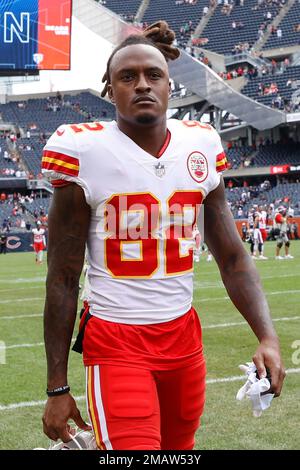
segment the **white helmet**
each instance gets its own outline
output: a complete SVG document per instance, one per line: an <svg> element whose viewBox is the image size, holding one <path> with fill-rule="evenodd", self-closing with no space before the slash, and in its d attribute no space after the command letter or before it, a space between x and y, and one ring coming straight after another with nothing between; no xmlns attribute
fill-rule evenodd
<svg viewBox="0 0 300 470"><path fill-rule="evenodd" d="M36 448L33 450L96 450L98 449L95 438L93 432L81 430L78 430L74 436L71 435L71 439L69 442L65 443L61 441L57 443L57 442L52 441L48 449L44 448Z"/></svg>

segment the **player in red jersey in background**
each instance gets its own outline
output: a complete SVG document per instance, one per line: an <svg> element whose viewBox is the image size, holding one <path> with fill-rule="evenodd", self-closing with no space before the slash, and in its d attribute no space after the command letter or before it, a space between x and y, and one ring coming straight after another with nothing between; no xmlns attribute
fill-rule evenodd
<svg viewBox="0 0 300 470"><path fill-rule="evenodd" d="M264 206L259 206L258 211L259 209L259 228L262 236L263 242L264 243L267 239L267 229L266 231L267 223L267 217L268 219L267 213Z"/></svg>
<svg viewBox="0 0 300 470"><path fill-rule="evenodd" d="M87 429L69 389L67 370L68 357L77 309L78 285L87 242L89 269L89 307L82 318L76 349L82 345L87 379L87 401L91 421L99 449L192 449L205 401L205 366L199 318L192 306L194 228L202 202L205 214L205 239L218 265L230 298L245 318L258 338L259 343L253 358L260 376L266 376L266 368L270 369L274 394L280 394L284 377L278 338L272 324L267 303L254 264L244 249L226 201L224 187L220 172L226 168L226 159L219 136L211 126L192 121L183 122L166 118L170 88L167 59L177 59L179 52L173 45L174 35L164 21L148 27L143 35L129 37L114 50L108 62L104 90L116 107L117 122L63 126L48 140L43 157L43 170L56 187L49 216L49 262L45 311L45 340L48 368L48 399L43 417L44 431L51 439L70 440L69 418L82 428Z"/></svg>
<svg viewBox="0 0 300 470"><path fill-rule="evenodd" d="M33 237L33 246L35 253L35 259L37 264L42 264L43 258L43 251L46 247L45 231L41 226L41 222L37 220L36 224L36 228L32 229Z"/></svg>
<svg viewBox="0 0 300 470"><path fill-rule="evenodd" d="M287 215L287 210L285 206L280 206L275 213L275 215L273 223L273 227L278 233L276 248L276 253L275 258L276 260L287 259L293 259L294 257L289 253L290 243L287 233L288 226ZM285 249L285 257L280 256L280 251L283 245L284 243Z"/></svg>
<svg viewBox="0 0 300 470"><path fill-rule="evenodd" d="M262 259L264 260L268 258L264 256L264 242L266 239L266 213L261 206L254 212L254 231L253 235L254 239L254 249L253 254L255 258L256 256L256 251L258 248L259 258L257 259Z"/></svg>

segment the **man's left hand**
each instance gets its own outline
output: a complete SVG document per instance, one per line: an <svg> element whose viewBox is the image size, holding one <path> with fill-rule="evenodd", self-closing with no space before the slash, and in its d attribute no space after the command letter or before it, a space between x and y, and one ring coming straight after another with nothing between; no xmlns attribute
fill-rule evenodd
<svg viewBox="0 0 300 470"><path fill-rule="evenodd" d="M259 378L267 377L267 370L268 368L271 378L271 384L270 393L274 393L276 398L280 395L286 373L285 372L280 353L279 340L275 337L269 337L271 338L266 338L261 341L252 359L256 366Z"/></svg>

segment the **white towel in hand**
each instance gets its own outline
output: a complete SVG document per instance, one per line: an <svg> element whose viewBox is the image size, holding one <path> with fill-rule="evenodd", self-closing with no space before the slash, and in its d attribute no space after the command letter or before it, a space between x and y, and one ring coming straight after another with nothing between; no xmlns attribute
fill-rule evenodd
<svg viewBox="0 0 300 470"><path fill-rule="evenodd" d="M236 397L237 400L242 400L245 398L249 398L252 404L253 414L256 417L260 417L263 411L269 407L274 396L274 394L270 393L263 395L261 394L270 389L270 381L266 378L258 379L256 375L257 370L255 365L252 361L251 363L245 363L248 365L240 365L239 368L246 374L247 378L246 382L238 391Z"/></svg>

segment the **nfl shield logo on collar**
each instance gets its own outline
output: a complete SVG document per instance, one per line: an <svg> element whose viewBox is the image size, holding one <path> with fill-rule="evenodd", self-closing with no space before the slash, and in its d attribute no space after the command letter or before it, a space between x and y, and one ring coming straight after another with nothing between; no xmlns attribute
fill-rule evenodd
<svg viewBox="0 0 300 470"><path fill-rule="evenodd" d="M158 164L154 166L155 170L155 174L159 177L163 177L165 174L165 167L166 166L162 165L159 161Z"/></svg>

